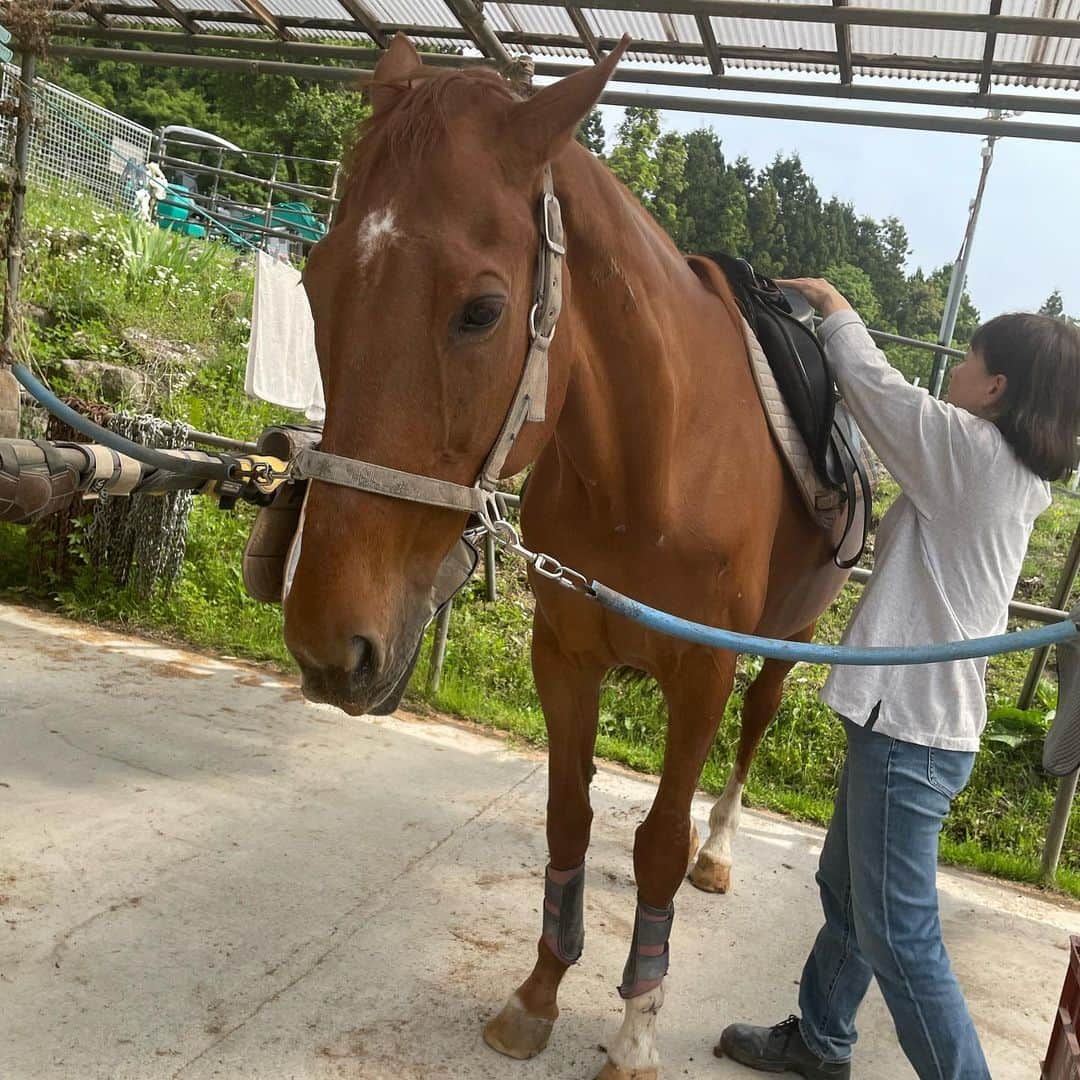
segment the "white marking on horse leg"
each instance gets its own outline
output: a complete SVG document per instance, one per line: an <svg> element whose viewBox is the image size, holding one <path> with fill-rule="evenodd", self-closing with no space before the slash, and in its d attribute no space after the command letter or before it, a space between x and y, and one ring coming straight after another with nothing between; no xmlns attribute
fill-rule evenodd
<svg viewBox="0 0 1080 1080"><path fill-rule="evenodd" d="M658 987L643 994L626 1000L623 1025L608 1047L608 1056L612 1065L629 1073L633 1070L657 1069L659 1062L659 1056L656 1040L656 1020L664 1000L664 990L662 982Z"/></svg>
<svg viewBox="0 0 1080 1080"><path fill-rule="evenodd" d="M733 842L739 826L742 805L741 798L744 784L738 780L733 769L723 792L714 805L710 813L710 835L703 848L721 862L731 866Z"/></svg>
<svg viewBox="0 0 1080 1080"><path fill-rule="evenodd" d="M392 206L387 206L381 209L370 212L361 222L357 236L357 260L362 271L372 258L387 247L401 235L396 225L395 215Z"/></svg>
<svg viewBox="0 0 1080 1080"><path fill-rule="evenodd" d="M710 834L700 851L690 874L691 882L705 891L718 892L727 892L731 884L732 850L740 819L743 784L733 771L722 794L715 803L710 814Z"/></svg>

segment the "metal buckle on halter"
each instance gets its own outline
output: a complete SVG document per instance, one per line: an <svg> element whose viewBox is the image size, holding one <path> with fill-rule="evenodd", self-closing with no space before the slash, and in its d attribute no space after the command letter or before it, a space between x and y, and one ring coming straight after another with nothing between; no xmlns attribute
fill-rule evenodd
<svg viewBox="0 0 1080 1080"><path fill-rule="evenodd" d="M553 340L555 328L553 327L550 333L545 335L537 325L537 319L540 314L541 304L537 300L530 310L528 320L528 327L531 343L541 342L544 348L548 348Z"/></svg>
<svg viewBox="0 0 1080 1080"><path fill-rule="evenodd" d="M537 324L537 318L540 312L540 304L538 300L531 307L528 318L528 326L530 341L534 341L541 335Z"/></svg>
<svg viewBox="0 0 1080 1080"><path fill-rule="evenodd" d="M552 192L545 192L543 199L542 219L544 240L548 249L558 256L565 256L566 252L565 246L554 238L555 233L562 233L561 207L557 196Z"/></svg>

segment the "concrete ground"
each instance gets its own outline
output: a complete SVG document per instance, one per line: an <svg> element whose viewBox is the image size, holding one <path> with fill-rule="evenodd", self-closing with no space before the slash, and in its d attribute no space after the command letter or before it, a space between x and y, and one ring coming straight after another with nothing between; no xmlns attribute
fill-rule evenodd
<svg viewBox="0 0 1080 1080"><path fill-rule="evenodd" d="M0 1079L135 1078L590 1078L605 1060L601 1047L622 1018L615 990L629 942L634 895L630 873L632 832L651 800L653 781L602 768L595 782L596 817L587 891L588 943L583 961L564 983L561 1018L547 1053L526 1064L500 1058L481 1044L481 1026L529 969L538 929L544 847L545 758L455 725L413 719L359 720L303 702L295 686L253 666L202 657L8 606L0 611ZM710 1048L723 1024L736 1018L777 1021L794 1009L798 972L820 918L812 876L822 833L769 816L745 813L732 895L710 897L687 886L678 894L667 1002L659 1020L665 1077L730 1078L753 1075L713 1058ZM971 875L941 873L946 937L998 1080L1035 1078L1066 965L1067 931L1080 928L1077 911ZM865 1005L854 1076L861 1080L912 1077L876 989ZM694 811L703 828L709 803L702 797Z"/></svg>

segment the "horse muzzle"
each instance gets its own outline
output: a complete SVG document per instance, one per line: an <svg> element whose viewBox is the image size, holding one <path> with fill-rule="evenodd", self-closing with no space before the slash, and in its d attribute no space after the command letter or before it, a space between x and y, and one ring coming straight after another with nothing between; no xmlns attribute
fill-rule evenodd
<svg viewBox="0 0 1080 1080"><path fill-rule="evenodd" d="M470 541L463 539L458 541L444 559L429 592L393 638L387 641L359 634L344 640L322 642L317 652L308 644L300 627L290 621L287 614L285 626L286 643L301 668L303 693L308 700L331 704L352 715L386 715L397 710L419 659L425 630L470 578L478 562L478 552Z"/></svg>
<svg viewBox="0 0 1080 1080"><path fill-rule="evenodd" d="M353 716L368 715L388 715L398 708L419 658L422 641L421 632L407 664L388 673L384 668L381 650L365 637L354 637L349 648L351 667L315 667L298 660L302 675L302 692L307 700L332 705Z"/></svg>

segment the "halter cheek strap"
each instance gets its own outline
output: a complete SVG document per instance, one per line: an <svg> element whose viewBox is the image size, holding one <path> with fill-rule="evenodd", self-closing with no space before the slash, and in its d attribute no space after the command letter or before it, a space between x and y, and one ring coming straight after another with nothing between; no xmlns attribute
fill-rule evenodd
<svg viewBox="0 0 1080 1080"><path fill-rule="evenodd" d="M501 430L478 478L477 485L489 491L496 488L504 465L516 438L526 422L543 422L545 418L549 368L548 355L561 311L563 295L563 261L566 251L560 204L554 193L550 166L545 166L540 210L540 236L537 271L537 295L529 316L530 344L518 388Z"/></svg>

